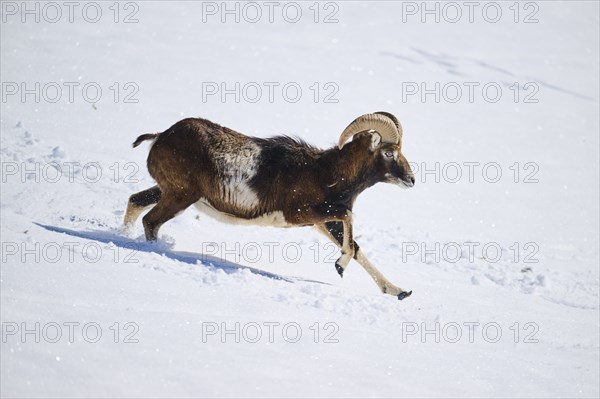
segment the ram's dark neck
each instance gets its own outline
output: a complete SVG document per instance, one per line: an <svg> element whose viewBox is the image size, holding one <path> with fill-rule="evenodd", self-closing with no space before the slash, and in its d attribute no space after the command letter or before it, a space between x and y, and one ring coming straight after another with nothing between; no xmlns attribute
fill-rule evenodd
<svg viewBox="0 0 600 399"><path fill-rule="evenodd" d="M351 209L358 195L363 191L378 182L376 171L374 165L374 158L368 147L368 143L362 142L365 140L356 140L348 143L340 150L336 147L329 149L324 152L319 160L319 170L323 180L327 186L329 192L328 201L344 205Z"/></svg>

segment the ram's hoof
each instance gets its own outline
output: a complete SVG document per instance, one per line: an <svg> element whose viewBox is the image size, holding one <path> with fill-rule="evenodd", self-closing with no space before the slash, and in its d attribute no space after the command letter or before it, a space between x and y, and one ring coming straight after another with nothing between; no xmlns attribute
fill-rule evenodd
<svg viewBox="0 0 600 399"><path fill-rule="evenodd" d="M344 269L340 264L336 262L335 265L335 267L337 271L341 278L342 276L343 278Z"/></svg>
<svg viewBox="0 0 600 399"><path fill-rule="evenodd" d="M405 291L398 294L398 299L401 300L402 300L410 296L411 296L412 292L413 291L409 291L407 292Z"/></svg>

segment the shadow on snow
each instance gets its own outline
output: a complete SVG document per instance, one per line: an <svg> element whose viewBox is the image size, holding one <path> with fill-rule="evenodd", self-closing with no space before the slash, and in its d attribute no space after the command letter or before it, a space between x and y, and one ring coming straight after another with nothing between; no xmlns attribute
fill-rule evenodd
<svg viewBox="0 0 600 399"><path fill-rule="evenodd" d="M242 265L209 255L198 253L178 251L163 248L157 243L135 241L111 232L94 230L88 231L78 231L60 227L41 224L42 223L32 222L36 225L49 231L64 234L82 239L91 240L107 244L112 244L121 248L142 252L158 254L167 258L191 265L195 265L206 266L221 270L228 274L234 273L243 270L248 270L252 273L258 275L268 278L290 282L307 282L323 284L328 284L323 282L295 277L289 277L283 276L258 269Z"/></svg>

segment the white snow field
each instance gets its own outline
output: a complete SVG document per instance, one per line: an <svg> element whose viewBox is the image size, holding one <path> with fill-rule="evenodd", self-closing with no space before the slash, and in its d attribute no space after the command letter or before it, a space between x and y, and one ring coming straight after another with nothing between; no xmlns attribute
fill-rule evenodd
<svg viewBox="0 0 600 399"><path fill-rule="evenodd" d="M600 396L599 287L599 5L597 1L467 2L166 2L1 2L1 326L1 397L596 397ZM404 127L403 151L415 170L416 186L408 190L380 183L361 194L354 207L356 240L387 278L414 294L403 301L381 293L364 270L352 261L341 280L333 265L340 252L313 228L282 229L221 224L191 208L161 227L158 243L146 244L140 219L132 232L123 232L122 220L129 195L154 185L145 165L149 143L132 150L131 143L139 134L163 131L183 117L203 117L247 134L263 137L288 134L323 148L334 146L344 127L360 114L386 110L398 116Z"/></svg>

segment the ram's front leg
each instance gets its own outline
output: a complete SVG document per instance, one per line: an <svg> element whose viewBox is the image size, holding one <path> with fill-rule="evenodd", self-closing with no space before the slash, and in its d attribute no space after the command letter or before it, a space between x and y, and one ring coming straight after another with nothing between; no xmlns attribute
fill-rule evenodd
<svg viewBox="0 0 600 399"><path fill-rule="evenodd" d="M364 268L378 286L383 293L395 296L400 300L401 300L411 295L413 291L406 291L390 282L369 260L356 242L354 242L353 245L354 253L354 257L359 264ZM338 222L327 222L329 223L321 224L316 226L322 233L339 246L342 246L344 241L345 235L342 224Z"/></svg>
<svg viewBox="0 0 600 399"><path fill-rule="evenodd" d="M348 210L349 216L346 220L342 220L341 222L343 226L343 237L342 241L341 250L342 255L337 260L335 263L335 267L341 278L345 270L351 260L355 255L355 248L353 236L353 231L350 211Z"/></svg>
<svg viewBox="0 0 600 399"><path fill-rule="evenodd" d="M339 275L342 276L351 259L355 256L355 252L352 228L352 212L343 205L337 205L327 204L308 208L303 212L299 209L299 213L294 216L294 222L300 224L323 225L329 222L336 222L342 227L339 229L343 231L343 235L340 239L339 245L341 249L341 256L335 261L335 267Z"/></svg>

